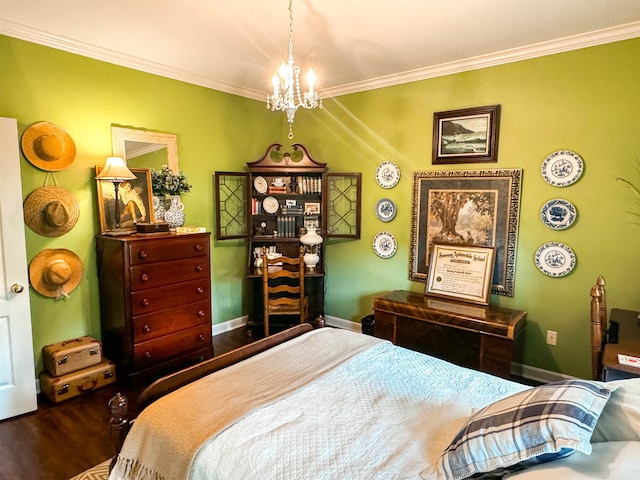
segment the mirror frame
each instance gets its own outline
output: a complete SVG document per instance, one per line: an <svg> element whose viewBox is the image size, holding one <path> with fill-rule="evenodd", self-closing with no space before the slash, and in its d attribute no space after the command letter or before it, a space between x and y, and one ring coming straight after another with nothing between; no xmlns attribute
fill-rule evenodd
<svg viewBox="0 0 640 480"><path fill-rule="evenodd" d="M165 145L167 149L167 164L170 170L175 173L179 172L177 145L177 139L176 135L123 127L117 127L112 125L111 129L112 133L112 145L113 155L121 157L127 162L125 141L131 141L160 144Z"/></svg>

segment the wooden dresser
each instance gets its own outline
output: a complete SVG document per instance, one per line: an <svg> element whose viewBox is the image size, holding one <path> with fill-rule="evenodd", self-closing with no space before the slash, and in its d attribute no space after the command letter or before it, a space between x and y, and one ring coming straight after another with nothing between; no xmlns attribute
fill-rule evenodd
<svg viewBox="0 0 640 480"><path fill-rule="evenodd" d="M390 340L395 344L441 358L460 365L507 378L511 376L511 361L522 362L523 344L526 319L526 312L491 306L487 307L433 298L418 293L398 290L374 298L374 336Z"/></svg>
<svg viewBox="0 0 640 480"><path fill-rule="evenodd" d="M213 356L211 311L209 233L188 234L154 233L150 234L137 234L120 237L102 235L97 237L96 243L100 296L103 349L105 357L117 363L119 379L125 379L132 385L144 385L163 375Z"/></svg>

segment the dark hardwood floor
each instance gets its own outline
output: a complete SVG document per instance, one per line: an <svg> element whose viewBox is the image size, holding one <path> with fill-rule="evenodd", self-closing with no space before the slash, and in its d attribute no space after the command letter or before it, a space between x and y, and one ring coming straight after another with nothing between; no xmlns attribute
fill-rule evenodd
<svg viewBox="0 0 640 480"><path fill-rule="evenodd" d="M36 412L0 422L0 480L66 480L93 466L106 460L113 455L110 441L108 401L119 391L129 398L132 412L135 416L135 400L140 392L128 389L117 384L112 384L55 405L45 397L39 396L38 401L39 407ZM214 354L219 355L259 339L259 336L250 337L244 327L214 336Z"/></svg>

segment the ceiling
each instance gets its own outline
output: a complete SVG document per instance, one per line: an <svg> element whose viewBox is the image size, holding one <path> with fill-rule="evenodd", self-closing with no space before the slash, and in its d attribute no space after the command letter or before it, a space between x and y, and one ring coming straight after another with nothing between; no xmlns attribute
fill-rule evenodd
<svg viewBox="0 0 640 480"><path fill-rule="evenodd" d="M304 72L312 65L317 77L317 87L323 96L328 97L386 86L640 36L640 0L293 0L294 59ZM0 0L0 33L120 65L255 99L265 99L275 70L288 55L288 0Z"/></svg>

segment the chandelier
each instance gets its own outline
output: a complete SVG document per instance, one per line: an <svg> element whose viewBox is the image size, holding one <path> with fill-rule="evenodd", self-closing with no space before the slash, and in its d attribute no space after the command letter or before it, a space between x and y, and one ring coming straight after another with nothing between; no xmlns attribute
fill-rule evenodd
<svg viewBox="0 0 640 480"><path fill-rule="evenodd" d="M293 125L295 113L299 107L310 109L318 107L323 109L322 100L316 91L314 91L315 75L311 68L306 76L308 87L308 91L301 93L299 79L300 71L300 67L294 64L293 51L293 23L292 0L289 0L289 56L286 64L283 62L272 79L273 89L273 93L267 96L267 109L274 111L282 111L286 112L289 125L289 131L288 138L293 140Z"/></svg>

